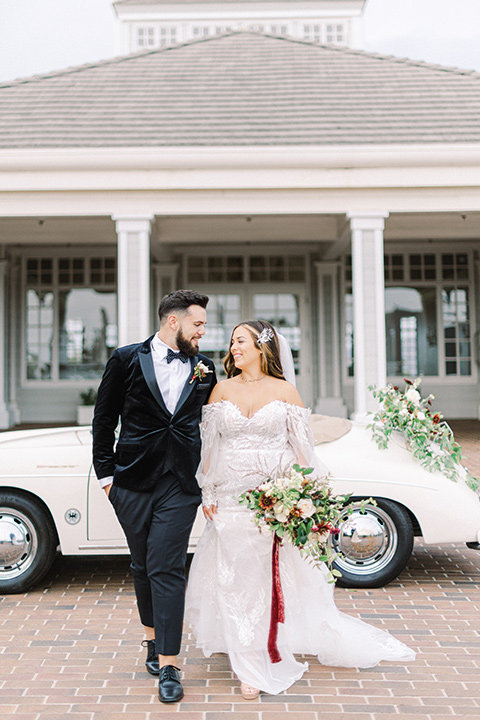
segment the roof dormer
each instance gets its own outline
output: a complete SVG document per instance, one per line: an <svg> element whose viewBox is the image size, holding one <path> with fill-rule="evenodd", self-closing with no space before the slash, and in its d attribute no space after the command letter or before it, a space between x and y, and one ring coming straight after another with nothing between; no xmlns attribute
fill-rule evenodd
<svg viewBox="0 0 480 720"><path fill-rule="evenodd" d="M195 39L221 34L228 31L249 29L278 36L289 36L323 44L333 44L359 48L362 44L362 15L366 0L163 0L116 0L113 4L116 15L116 51L120 54L128 54L189 41Z"/></svg>

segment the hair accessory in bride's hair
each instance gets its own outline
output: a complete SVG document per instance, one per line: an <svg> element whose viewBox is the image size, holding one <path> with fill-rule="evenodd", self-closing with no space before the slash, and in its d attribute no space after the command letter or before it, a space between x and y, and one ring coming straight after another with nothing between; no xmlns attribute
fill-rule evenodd
<svg viewBox="0 0 480 720"><path fill-rule="evenodd" d="M264 344L270 341L274 337L274 333L271 328L264 328L257 336L257 342L260 344Z"/></svg>

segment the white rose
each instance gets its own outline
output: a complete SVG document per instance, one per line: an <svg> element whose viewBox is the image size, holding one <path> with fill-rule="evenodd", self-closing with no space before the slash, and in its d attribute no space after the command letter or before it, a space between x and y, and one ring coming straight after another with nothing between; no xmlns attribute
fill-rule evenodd
<svg viewBox="0 0 480 720"><path fill-rule="evenodd" d="M206 373L211 373L212 371L201 361L199 361L196 366L201 372Z"/></svg>
<svg viewBox="0 0 480 720"><path fill-rule="evenodd" d="M261 534L267 536L271 535L271 531L272 532L269 525L267 524L265 524L261 526L260 529Z"/></svg>
<svg viewBox="0 0 480 720"><path fill-rule="evenodd" d="M407 400L408 401L413 403L414 404L418 404L418 403L420 399L420 395L415 389L411 388L407 391L407 392L405 396Z"/></svg>
<svg viewBox="0 0 480 720"><path fill-rule="evenodd" d="M408 415L408 410L406 408L402 408L399 413L400 418L401 417L404 417Z"/></svg>
<svg viewBox="0 0 480 720"><path fill-rule="evenodd" d="M421 411L417 413L417 419L420 420L425 420L425 414Z"/></svg>
<svg viewBox="0 0 480 720"><path fill-rule="evenodd" d="M274 514L277 521L282 523L286 521L288 516L288 511L286 510L284 505L280 502L276 502L273 507Z"/></svg>
<svg viewBox="0 0 480 720"><path fill-rule="evenodd" d="M298 509L301 511L302 517L310 517L316 510L315 506L310 498L306 499L301 499L297 504Z"/></svg>

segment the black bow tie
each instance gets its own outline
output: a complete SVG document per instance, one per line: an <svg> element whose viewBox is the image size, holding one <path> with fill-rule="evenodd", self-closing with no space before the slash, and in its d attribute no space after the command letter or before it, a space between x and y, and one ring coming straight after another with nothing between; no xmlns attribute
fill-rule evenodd
<svg viewBox="0 0 480 720"><path fill-rule="evenodd" d="M170 364L173 360L178 359L183 363L187 363L189 359L187 355L187 354L182 351L174 352L172 349L168 348L167 353L166 359L168 364Z"/></svg>

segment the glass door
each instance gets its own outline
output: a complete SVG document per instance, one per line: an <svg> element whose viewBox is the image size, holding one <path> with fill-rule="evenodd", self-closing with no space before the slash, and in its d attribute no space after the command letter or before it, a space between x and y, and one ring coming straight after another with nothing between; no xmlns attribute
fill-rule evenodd
<svg viewBox="0 0 480 720"><path fill-rule="evenodd" d="M222 361L227 353L232 329L243 319L242 310L242 293L213 293L208 290L204 290L210 299L207 309L207 320L206 333L200 342L200 351L214 361L218 378L224 378L225 374Z"/></svg>
<svg viewBox="0 0 480 720"><path fill-rule="evenodd" d="M262 319L271 323L277 331L285 337L292 351L295 369L297 387L305 402L310 402L305 395L308 391L308 386L305 369L305 348L302 344L302 331L301 318L304 314L301 307L302 303L302 298L299 293L291 292L256 292L251 295L251 315L253 319Z"/></svg>

